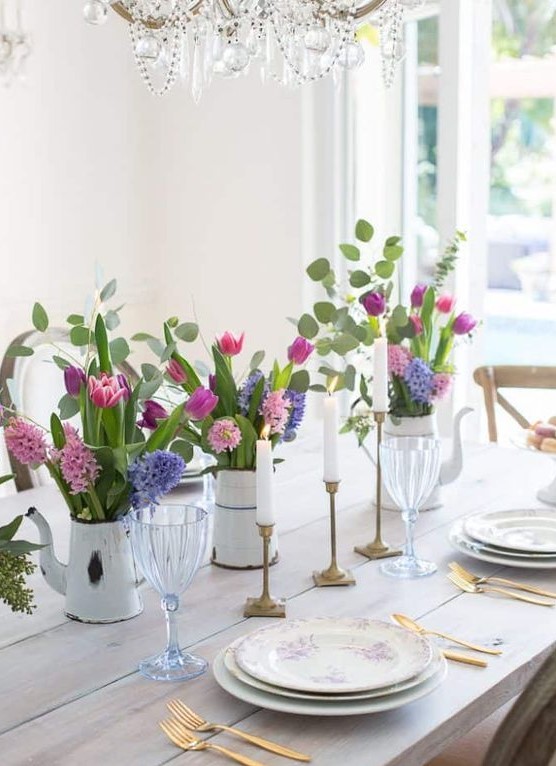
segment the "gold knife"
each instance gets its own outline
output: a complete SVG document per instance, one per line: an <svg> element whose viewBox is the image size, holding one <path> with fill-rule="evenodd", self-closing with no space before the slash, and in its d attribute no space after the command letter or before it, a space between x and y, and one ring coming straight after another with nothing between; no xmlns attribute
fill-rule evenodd
<svg viewBox="0 0 556 766"><path fill-rule="evenodd" d="M484 660L475 658L465 654L448 650L443 650L443 655L446 659L461 663L479 667L486 668L489 664Z"/></svg>

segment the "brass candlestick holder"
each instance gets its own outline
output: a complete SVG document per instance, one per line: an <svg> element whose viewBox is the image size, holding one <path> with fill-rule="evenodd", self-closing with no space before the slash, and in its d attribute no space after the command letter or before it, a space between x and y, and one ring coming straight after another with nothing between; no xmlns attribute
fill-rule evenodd
<svg viewBox="0 0 556 766"><path fill-rule="evenodd" d="M244 617L286 617L285 602L283 599L274 600L269 591L269 548L271 539L273 532L274 525L258 525L259 529L259 533L263 541L263 591L260 597L256 598L248 598L245 605L244 612Z"/></svg>
<svg viewBox="0 0 556 766"><path fill-rule="evenodd" d="M376 516L375 537L373 541L364 546L356 546L354 550L358 553L370 559L380 559L390 557L398 556L402 554L401 550L391 548L387 543L382 540L381 527L382 499L382 479L381 470L380 447L382 440L382 429L386 416L386 412L374 412L373 414L376 424L377 446L376 469Z"/></svg>
<svg viewBox="0 0 556 766"><path fill-rule="evenodd" d="M329 495L330 505L331 550L331 562L328 568L319 572L313 572L313 578L315 585L319 587L332 586L355 585L356 581L351 571L339 567L337 563L336 517L335 498L339 488L339 482L325 482L326 491Z"/></svg>

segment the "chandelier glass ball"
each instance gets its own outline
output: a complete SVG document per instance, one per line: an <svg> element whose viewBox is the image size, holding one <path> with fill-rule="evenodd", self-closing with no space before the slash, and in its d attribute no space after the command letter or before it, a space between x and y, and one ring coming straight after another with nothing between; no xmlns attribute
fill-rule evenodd
<svg viewBox="0 0 556 766"><path fill-rule="evenodd" d="M392 84L397 63L403 56L403 22L405 9L420 4L424 0L87 0L83 14L87 22L98 26L105 21L110 6L128 22L135 59L141 76L153 94L162 95L169 91L178 78L187 81L193 97L197 102L214 77L234 78L255 66L259 67L263 82L273 81L291 87L319 80L328 75L359 68L365 60L364 50L358 39L357 29L369 19L379 27L383 77L387 86Z"/></svg>

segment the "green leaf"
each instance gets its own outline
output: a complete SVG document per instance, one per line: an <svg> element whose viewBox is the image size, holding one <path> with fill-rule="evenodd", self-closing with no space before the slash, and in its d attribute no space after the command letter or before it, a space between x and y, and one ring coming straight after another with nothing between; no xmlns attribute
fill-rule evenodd
<svg viewBox="0 0 556 766"><path fill-rule="evenodd" d="M261 377L257 382L252 394L249 406L248 418L253 424L258 416L258 414L265 387L266 381L264 377Z"/></svg>
<svg viewBox="0 0 556 766"><path fill-rule="evenodd" d="M176 327L174 331L176 336L181 340L188 342L194 342L197 338L199 334L199 328L197 324L190 322L181 324Z"/></svg>
<svg viewBox="0 0 556 766"><path fill-rule="evenodd" d="M395 267L394 263L390 261L378 261L375 265L375 271L378 276L383 279L387 279L391 277L394 271Z"/></svg>
<svg viewBox="0 0 556 766"><path fill-rule="evenodd" d="M331 269L327 275L326 275L322 281L323 288L326 288L329 294L336 283L336 279L335 272Z"/></svg>
<svg viewBox="0 0 556 766"><path fill-rule="evenodd" d="M336 313L336 308L333 303L327 302L318 302L314 304L314 311L316 319L321 323L326 324L335 321Z"/></svg>
<svg viewBox="0 0 556 766"><path fill-rule="evenodd" d="M404 327L408 322L407 310L404 306L399 305L394 308L392 315L392 320L397 327Z"/></svg>
<svg viewBox="0 0 556 766"><path fill-rule="evenodd" d="M148 338L147 341L147 345L156 356L160 357L164 352L165 346L161 340L156 338Z"/></svg>
<svg viewBox="0 0 556 766"><path fill-rule="evenodd" d="M7 474L0 477L0 485L12 480L13 478L14 480L14 475L12 474Z"/></svg>
<svg viewBox="0 0 556 766"><path fill-rule="evenodd" d="M321 281L327 276L330 271L330 262L325 258L320 258L311 263L307 268L306 271L309 277L314 281Z"/></svg>
<svg viewBox="0 0 556 766"><path fill-rule="evenodd" d="M374 229L372 225L364 219L361 219L357 221L355 229L355 235L358 240L364 242L369 242L372 238L374 234Z"/></svg>
<svg viewBox="0 0 556 766"><path fill-rule="evenodd" d="M387 237L385 244L386 247L394 246L399 245L397 244L401 242L401 237L399 236L392 236L388 238Z"/></svg>
<svg viewBox="0 0 556 766"><path fill-rule="evenodd" d="M311 339L315 337L319 332L319 328L317 323L315 319L309 314L303 314L298 323L298 331L301 336L307 339Z"/></svg>
<svg viewBox="0 0 556 766"><path fill-rule="evenodd" d="M304 393L309 389L310 381L310 376L307 370L297 370L292 376L289 385L289 389L297 392Z"/></svg>
<svg viewBox="0 0 556 766"><path fill-rule="evenodd" d="M187 441L179 439L179 440L174 441L170 447L170 451L180 455L182 457L186 464L190 463L193 459L194 453L194 449L192 444Z"/></svg>
<svg viewBox="0 0 556 766"><path fill-rule="evenodd" d="M106 302L115 294L117 287L117 279L112 279L103 287L100 293L100 298L102 302Z"/></svg>
<svg viewBox="0 0 556 766"><path fill-rule="evenodd" d="M394 245L392 246L385 246L383 252L384 258L391 262L393 262L397 260L403 255L404 251L403 247L398 245Z"/></svg>
<svg viewBox="0 0 556 766"><path fill-rule="evenodd" d="M50 425L52 440L54 445L57 449L61 449L65 445L66 441L65 433L61 422L59 417L53 412L50 419Z"/></svg>
<svg viewBox="0 0 556 766"><path fill-rule="evenodd" d="M142 376L145 381L149 381L161 375L161 374L157 367L149 363L145 363L141 365L141 370Z"/></svg>
<svg viewBox="0 0 556 766"><path fill-rule="evenodd" d="M359 248L353 245L349 244L340 244L339 246L340 250L346 259L353 261L360 261L360 252Z"/></svg>
<svg viewBox="0 0 556 766"><path fill-rule="evenodd" d="M315 345L317 353L322 356L326 356L331 352L332 348L332 338L321 338L316 341Z"/></svg>
<svg viewBox="0 0 556 766"><path fill-rule="evenodd" d="M250 361L249 366L249 370L252 371L260 368L260 366L264 360L265 356L265 350L260 350L255 352Z"/></svg>
<svg viewBox="0 0 556 766"><path fill-rule="evenodd" d="M6 552L15 556L24 555L36 550L43 548L44 546L21 540L7 542L0 541L0 548Z"/></svg>
<svg viewBox="0 0 556 766"><path fill-rule="evenodd" d="M200 360L196 360L194 363L194 367L197 373L201 376L205 378L209 376L210 372L208 365L204 362Z"/></svg>
<svg viewBox="0 0 556 766"><path fill-rule="evenodd" d="M344 383L346 388L350 391L354 391L355 387L356 373L356 368L352 365L348 365L344 373Z"/></svg>
<svg viewBox="0 0 556 766"><path fill-rule="evenodd" d="M255 447L257 439L257 434L251 421L238 413L235 418L242 433L242 440L236 451L236 455L237 467L246 469L254 467L255 463Z"/></svg>
<svg viewBox="0 0 556 766"><path fill-rule="evenodd" d="M47 330L49 323L48 316L44 308L40 303L36 302L34 305L32 312L32 321L34 326L38 331L43 332Z"/></svg>
<svg viewBox="0 0 556 766"><path fill-rule="evenodd" d="M94 334L87 328L83 326L79 325L73 327L70 332L70 340L72 344L79 347L88 345L90 340L94 340Z"/></svg>
<svg viewBox="0 0 556 766"><path fill-rule="evenodd" d="M350 285L356 288L364 287L371 282L371 277L367 272L360 270L351 273L349 279Z"/></svg>
<svg viewBox="0 0 556 766"><path fill-rule="evenodd" d="M60 414L60 420L67 420L76 415L80 410L79 401L70 396L69 394L65 394L60 400L58 405Z"/></svg>
<svg viewBox="0 0 556 766"><path fill-rule="evenodd" d="M219 398L219 402L213 413L216 418L225 415L234 416L237 410L237 391L236 384L226 359L215 344L212 349L215 364L216 382L216 393Z"/></svg>
<svg viewBox="0 0 556 766"><path fill-rule="evenodd" d="M68 360L60 356L56 355L55 354L52 358L53 362L55 363L58 368L63 370L70 366L71 366L71 362Z"/></svg>
<svg viewBox="0 0 556 766"><path fill-rule="evenodd" d="M130 348L125 338L119 337L109 343L110 357L115 365L121 364L130 354ZM102 363L100 368L103 369Z"/></svg>
<svg viewBox="0 0 556 766"><path fill-rule="evenodd" d="M156 338L150 334L148 333L143 332L139 332L131 336L131 340L140 342L143 341L152 340L156 340Z"/></svg>
<svg viewBox="0 0 556 766"><path fill-rule="evenodd" d="M84 315L71 314L66 318L66 322L71 325L83 325L85 322Z"/></svg>
<svg viewBox="0 0 556 766"><path fill-rule="evenodd" d="M179 426L183 411L183 406L178 406L167 419L161 422L146 442L146 451L152 452L158 449L166 449L174 437Z"/></svg>
<svg viewBox="0 0 556 766"><path fill-rule="evenodd" d="M111 310L106 313L105 318L105 324L107 329L111 331L115 330L120 324L120 319L118 313L115 311Z"/></svg>
<svg viewBox="0 0 556 766"><path fill-rule="evenodd" d="M138 391L138 396L139 400L144 400L152 398L152 397L160 387L162 385L163 379L162 375L160 373L157 377L153 377L151 380L142 382L139 386Z"/></svg>
<svg viewBox="0 0 556 766"><path fill-rule="evenodd" d="M14 537L18 530L24 517L20 515L15 518L8 524L4 526L0 527L0 540L6 541L10 540Z"/></svg>
<svg viewBox="0 0 556 766"><path fill-rule="evenodd" d="M115 478L115 456L113 450L108 447L101 447L94 450L95 457L101 469L100 475L95 486L95 490L100 501L103 505L107 504L109 493L113 486Z"/></svg>
<svg viewBox="0 0 556 766"><path fill-rule="evenodd" d="M21 357L30 356L34 354L34 350L29 347L21 345L14 345L9 347L6 353L6 356L12 358L17 357Z"/></svg>
<svg viewBox="0 0 556 766"><path fill-rule="evenodd" d="M347 334L342 334L333 339L332 344L332 350L340 356L344 356L351 351L355 350L359 345L358 340L352 336Z"/></svg>
<svg viewBox="0 0 556 766"><path fill-rule="evenodd" d="M327 387L321 384L312 384L309 389L310 390L314 392L323 393L327 393Z"/></svg>
<svg viewBox="0 0 556 766"><path fill-rule="evenodd" d="M167 345L162 354L160 358L161 363L167 362L170 359L177 348L177 344L174 342L172 342Z"/></svg>
<svg viewBox="0 0 556 766"><path fill-rule="evenodd" d="M176 328L178 326L179 322L179 318L175 316L173 316L168 319L166 323L172 329Z"/></svg>

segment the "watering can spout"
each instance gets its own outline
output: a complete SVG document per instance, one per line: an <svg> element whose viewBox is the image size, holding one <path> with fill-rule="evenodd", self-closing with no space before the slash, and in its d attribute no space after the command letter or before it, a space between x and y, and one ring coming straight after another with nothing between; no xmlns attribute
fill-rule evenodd
<svg viewBox="0 0 556 766"><path fill-rule="evenodd" d="M39 564L43 575L48 584L56 591L64 596L66 592L66 566L59 562L54 553L52 533L49 525L44 516L33 507L27 511L26 515L35 525L39 532L40 542L44 547L40 549L39 558Z"/></svg>
<svg viewBox="0 0 556 766"><path fill-rule="evenodd" d="M443 463L440 473L440 484L443 485L449 484L458 478L461 472L463 464L463 454L461 428L461 422L464 416L472 412L474 408L468 407L464 407L456 414L453 425L452 454L450 458Z"/></svg>

